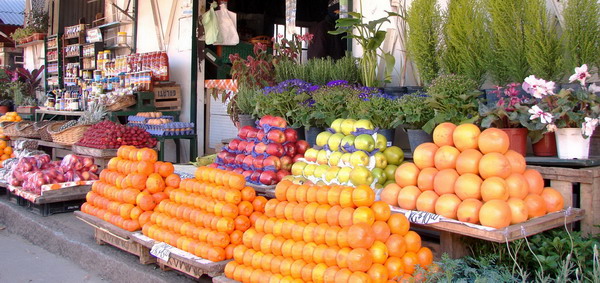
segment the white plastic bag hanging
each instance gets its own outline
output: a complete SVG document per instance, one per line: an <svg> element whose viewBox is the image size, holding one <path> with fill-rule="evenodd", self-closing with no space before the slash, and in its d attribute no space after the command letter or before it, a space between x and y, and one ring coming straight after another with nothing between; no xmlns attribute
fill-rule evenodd
<svg viewBox="0 0 600 283"><path fill-rule="evenodd" d="M226 4L220 4L220 9L215 12L218 20L219 30L219 39L221 40L214 43L216 45L235 45L239 44L239 36L237 30L237 19L236 14L228 10Z"/></svg>
<svg viewBox="0 0 600 283"><path fill-rule="evenodd" d="M211 4L211 5L208 11L202 15L202 23L204 27L205 33L205 43L209 45L214 44L221 41L219 30L219 25L216 13L214 9L217 7L216 1Z"/></svg>

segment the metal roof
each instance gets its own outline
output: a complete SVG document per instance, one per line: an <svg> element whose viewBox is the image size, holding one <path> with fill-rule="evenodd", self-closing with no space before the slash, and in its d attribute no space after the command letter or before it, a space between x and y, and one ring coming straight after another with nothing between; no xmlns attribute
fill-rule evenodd
<svg viewBox="0 0 600 283"><path fill-rule="evenodd" d="M24 25L24 18L25 0L0 0L0 21L5 24L16 25Z"/></svg>

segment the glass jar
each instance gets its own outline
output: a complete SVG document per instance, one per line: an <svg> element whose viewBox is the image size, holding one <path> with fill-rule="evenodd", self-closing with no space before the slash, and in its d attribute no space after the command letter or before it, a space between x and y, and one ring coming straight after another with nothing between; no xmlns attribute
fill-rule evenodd
<svg viewBox="0 0 600 283"><path fill-rule="evenodd" d="M117 39L117 44L120 45L126 45L127 43L127 32L118 32Z"/></svg>

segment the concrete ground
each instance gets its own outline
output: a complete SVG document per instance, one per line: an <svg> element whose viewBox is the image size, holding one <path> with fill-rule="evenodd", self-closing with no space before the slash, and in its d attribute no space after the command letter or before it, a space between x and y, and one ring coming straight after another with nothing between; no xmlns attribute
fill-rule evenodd
<svg viewBox="0 0 600 283"><path fill-rule="evenodd" d="M37 277L32 276L45 276L44 282L170 282L197 282L192 279L175 271L162 271L155 264L141 265L138 257L108 245L98 245L94 239L92 227L78 219L71 212L43 217L28 211L23 207L8 202L5 195L0 195L0 225L5 227L1 235L5 235L6 239L0 237L0 282L37 282ZM11 256L5 256L8 254L19 253L20 248L14 247L11 243L25 240L30 245L44 249L50 256L55 255L60 268L76 268L72 279L66 278L54 280L49 279L54 275L56 268L49 268L41 271L33 274L33 270L39 269L36 256L41 255L40 250L30 254L27 250L22 250L22 264L11 263ZM15 271L30 275L32 278L14 278L17 280L4 280L4 274L9 266L14 267ZM211 278L203 277L199 282L211 282ZM62 259L76 266L63 265Z"/></svg>

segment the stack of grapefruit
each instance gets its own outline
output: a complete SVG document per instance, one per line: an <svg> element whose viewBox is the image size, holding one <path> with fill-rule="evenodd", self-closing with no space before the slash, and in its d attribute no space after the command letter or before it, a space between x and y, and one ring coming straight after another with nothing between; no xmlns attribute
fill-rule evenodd
<svg viewBox="0 0 600 283"><path fill-rule="evenodd" d="M243 232L247 230L255 219L262 215L266 201L264 197L256 197L254 189L245 186L246 182L243 175L224 170L207 167L199 167L195 174L195 179L185 179L181 181L179 189L175 189L170 192L169 198L159 203L150 217L149 222L144 224L142 230L143 234L158 241L162 241L183 250L214 262L232 258L234 247L241 243Z"/></svg>
<svg viewBox="0 0 600 283"><path fill-rule="evenodd" d="M410 279L415 273L416 264L426 268L432 263L433 257L429 249L421 246L421 237L413 231L409 231L409 222L403 214L391 214L390 206L381 201L375 201L375 193L368 185L360 185L355 188L346 186L319 186L306 184L300 185L284 179L277 186L275 190L276 198L268 200L264 208L264 215L257 218L253 226L243 234L242 243L233 250L234 260L226 265L224 272L227 277L242 282L385 282L391 279Z"/></svg>
<svg viewBox="0 0 600 283"><path fill-rule="evenodd" d="M526 168L525 158L521 154L509 149L509 136L501 129L491 128L482 131L475 124L464 124L457 126L451 123L441 123L433 132L433 143L424 143L417 147L413 155L413 163L402 164L395 172L395 183L385 187L380 198L390 205L397 205L405 209L431 212L452 219L496 228L500 228L563 209L564 201L562 195L553 188L545 188L543 178L538 171Z"/></svg>
<svg viewBox="0 0 600 283"><path fill-rule="evenodd" d="M148 219L157 203L168 198L168 192L179 186L180 177L174 173L174 166L170 163L157 161L158 154L153 149L147 148L137 149L132 146L121 146L117 152L117 157L112 158L105 169L100 173L99 180L92 185L92 190L86 195L86 201L81 208L82 212L95 216L129 231L139 230Z"/></svg>

